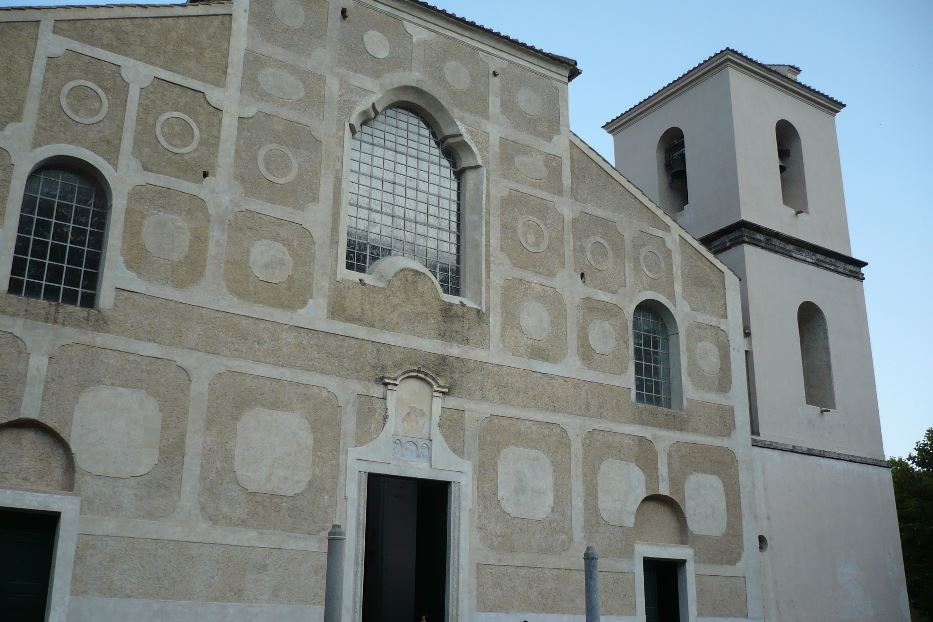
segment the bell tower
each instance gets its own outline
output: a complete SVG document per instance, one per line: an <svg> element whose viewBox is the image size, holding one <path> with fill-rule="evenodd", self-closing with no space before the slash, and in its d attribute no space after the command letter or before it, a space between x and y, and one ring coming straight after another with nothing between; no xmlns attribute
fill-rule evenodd
<svg viewBox="0 0 933 622"><path fill-rule="evenodd" d="M852 258L834 117L845 105L797 80L799 67L763 64L728 48L716 54L603 126L614 138L616 167L741 277L749 397L764 597L768 620L909 620L891 477L884 459L863 288L865 262Z"/></svg>

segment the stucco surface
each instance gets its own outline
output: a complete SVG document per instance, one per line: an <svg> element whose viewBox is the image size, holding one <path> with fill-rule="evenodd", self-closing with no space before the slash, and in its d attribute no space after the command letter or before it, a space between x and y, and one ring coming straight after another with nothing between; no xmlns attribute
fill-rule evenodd
<svg viewBox="0 0 933 622"><path fill-rule="evenodd" d="M553 203L524 193L511 191L501 200L500 211L500 243L502 251L515 267L553 277L564 268L564 217L555 207Z"/></svg>
<svg viewBox="0 0 933 622"><path fill-rule="evenodd" d="M554 553L563 551L571 544L570 521L570 441L564 429L556 425L496 417L485 419L479 433L479 455L477 467L477 497L478 517L477 528L481 541L492 550L500 552L521 552ZM553 470L551 511L542 519L530 519L510 516L500 499L504 491L499 489L502 454L508 447L539 452L547 459Z"/></svg>
<svg viewBox="0 0 933 622"><path fill-rule="evenodd" d="M643 232L639 232L634 235L632 245L634 274L633 281L639 291L653 291L661 294L669 301L674 301L674 282L672 254L666 239L655 235Z"/></svg>
<svg viewBox="0 0 933 622"><path fill-rule="evenodd" d="M424 44L424 77L432 92L436 91L445 96L444 101L452 107L483 118L489 118L489 67L476 49L465 44L442 35L436 35Z"/></svg>
<svg viewBox="0 0 933 622"><path fill-rule="evenodd" d="M448 447L457 455L463 459L465 456L465 411L454 409L443 408L438 422L440 431Z"/></svg>
<svg viewBox="0 0 933 622"><path fill-rule="evenodd" d="M209 176L216 176L221 120L221 112L210 105L203 93L155 78L150 85L141 90L133 149L133 153L145 170L195 183L202 183L205 171Z"/></svg>
<svg viewBox="0 0 933 622"><path fill-rule="evenodd" d="M502 289L503 343L510 353L520 356L551 362L557 362L565 359L567 348L566 308L560 293L555 289L516 279L510 279L504 283Z"/></svg>
<svg viewBox="0 0 933 622"><path fill-rule="evenodd" d="M13 169L12 160L9 153L0 147L0 229L4 225L6 209L6 202L10 189L10 182L12 177Z"/></svg>
<svg viewBox="0 0 933 622"><path fill-rule="evenodd" d="M742 577L736 577L705 575L697 575L696 582L697 614L701 617L744 618L748 615L747 610L746 579Z"/></svg>
<svg viewBox="0 0 933 622"><path fill-rule="evenodd" d="M697 563L707 563L733 565L741 560L743 548L742 537L742 511L738 477L738 463L734 453L727 448L708 446L684 442L677 442L672 445L668 455L670 487L670 495L677 501L681 508L686 508L685 484L690 473L707 473L718 477L723 483L725 495L726 530L721 536L700 535L691 531L688 542L695 550Z"/></svg>
<svg viewBox="0 0 933 622"><path fill-rule="evenodd" d="M709 325L693 322L686 326L686 345L688 361L686 367L688 375L694 386L702 390L720 393L727 393L731 388L732 383L731 370L731 360L728 336L723 330Z"/></svg>
<svg viewBox="0 0 933 622"><path fill-rule="evenodd" d="M489 315L478 309L446 301L442 298L435 279L417 270L401 269L384 288L347 280L338 281L331 291L330 316L346 322L401 333L478 347L487 347L489 342Z"/></svg>
<svg viewBox="0 0 933 622"><path fill-rule="evenodd" d="M584 576L581 570L511 566L478 565L476 573L477 607L478 611L523 612L546 614L581 614L585 613L584 588ZM634 575L629 573L599 572L601 613L605 615L633 615L635 606L634 587Z"/></svg>
<svg viewBox="0 0 933 622"><path fill-rule="evenodd" d="M612 374L622 374L628 369L630 356L628 323L622 309L614 304L586 298L580 301L577 313L578 320L577 339L577 353L584 366L590 369Z"/></svg>
<svg viewBox="0 0 933 622"><path fill-rule="evenodd" d="M0 24L0 38L5 44L4 61L0 69L0 84L4 85L0 95L0 132L8 124L18 121L22 118L35 50L39 27L39 22L13 22Z"/></svg>
<svg viewBox="0 0 933 622"><path fill-rule="evenodd" d="M208 83L221 86L225 83L231 22L230 17L225 15L146 18L123 18L99 20L59 20L55 22L54 32L60 35ZM201 41L210 41L212 45L202 45Z"/></svg>
<svg viewBox="0 0 933 622"><path fill-rule="evenodd" d="M689 243L682 239L680 241L681 263L681 277L683 297L693 311L721 318L726 318L726 310L724 273L718 267L705 257Z"/></svg>
<svg viewBox="0 0 933 622"><path fill-rule="evenodd" d="M325 553L131 538L83 535L78 538L72 589L74 595L210 602L298 604L323 605Z"/></svg>
<svg viewBox="0 0 933 622"><path fill-rule="evenodd" d="M639 543L646 543L664 545L687 545L689 536L686 521L682 509L675 501L668 497L660 495L644 498L636 511L633 540Z"/></svg>
<svg viewBox="0 0 933 622"><path fill-rule="evenodd" d="M123 478L95 475L81 468L81 454L77 456L75 491L82 495L82 514L155 519L165 517L173 510L179 494L188 408L188 375L172 361L130 354L75 344L61 346L50 358L40 416L41 421L54 429L65 439L72 439L73 418L82 396L86 391L100 387L134 390L146 394L156 401L162 419L158 444L158 461L149 472L137 477ZM114 465L123 465L127 459L126 445L102 442L97 451L108 453ZM135 437L139 430L125 428L115 417L113 428L101 428L97 431L107 438L116 438L107 435L117 431Z"/></svg>
<svg viewBox="0 0 933 622"><path fill-rule="evenodd" d="M587 433L583 442L583 477L585 510L584 523L586 541L596 547L600 557L630 558L634 551L634 511L631 524L621 524L617 516L604 516L609 505L620 497L637 508L641 501L640 491L630 490L626 487L627 482L599 482L600 470L607 461L621 461L635 466L644 476L644 494L656 494L658 490L657 450L650 439L624 434L595 430Z"/></svg>
<svg viewBox="0 0 933 622"><path fill-rule="evenodd" d="M336 500L337 457L340 433L339 412L335 396L321 388L230 372L215 376L210 385L201 476L200 504L205 517L216 524L299 533L317 533L325 531L333 523ZM242 452L243 419L253 414L258 409L292 415L306 421L313 436L310 480L305 487L293 486L292 474L305 465L309 456L302 454L279 457L280 474L271 474L264 489L295 493L290 495L250 492L243 486L257 479L251 471L246 478L236 470L247 465L235 464L235 452ZM285 442L267 447L270 452L284 451ZM267 463L277 458L270 454Z"/></svg>
<svg viewBox="0 0 933 622"><path fill-rule="evenodd" d="M507 179L513 182L555 195L562 195L562 161L560 157L501 137L499 147L499 172Z"/></svg>
<svg viewBox="0 0 933 622"><path fill-rule="evenodd" d="M121 144L128 87L118 66L67 50L63 56L48 59L46 69L37 123L33 141L34 147L63 143L82 147L95 153L116 167ZM106 102L102 101L98 94L85 85L79 85L69 90L66 96L62 98L64 88L76 80L89 82L99 88L106 98ZM67 115L62 106L61 99L66 101L73 114L88 121L80 123ZM90 122L103 112L107 113L98 122Z"/></svg>
<svg viewBox="0 0 933 622"><path fill-rule="evenodd" d="M29 355L24 342L11 333L0 332L0 351L4 352L0 360L0 395L4 396L4 400L0 400L0 422L10 421L19 418L29 362Z"/></svg>
<svg viewBox="0 0 933 622"><path fill-rule="evenodd" d="M152 185L136 186L129 194L125 216L122 249L123 261L127 268L145 280L178 288L186 288L198 284L205 272L208 247L210 218L207 207L203 200L193 195Z"/></svg>
<svg viewBox="0 0 933 622"><path fill-rule="evenodd" d="M20 420L0 425L0 488L18 488L53 492L74 490L74 462L69 448L65 442L54 432L31 420Z"/></svg>
<svg viewBox="0 0 933 622"><path fill-rule="evenodd" d="M511 62L501 72L499 77L500 109L507 122L515 129L523 133L538 137L549 141L560 132L561 126L559 92L556 84L549 79L535 74Z"/></svg>
<svg viewBox="0 0 933 622"><path fill-rule="evenodd" d="M336 57L338 66L348 69L356 73L378 79L395 72L410 70L412 65L412 38L400 20L369 8L355 2L350 8L350 16L334 27L339 28L339 46Z"/></svg>
<svg viewBox="0 0 933 622"><path fill-rule="evenodd" d="M623 234L618 230L617 223L582 211L573 221L573 261L575 273L583 273L586 286L613 294L619 292L626 284L625 270L626 254Z"/></svg>
<svg viewBox="0 0 933 622"><path fill-rule="evenodd" d="M356 446L364 446L377 438L384 428L387 409L385 399L362 395L358 399L356 411Z"/></svg>
<svg viewBox="0 0 933 622"><path fill-rule="evenodd" d="M224 275L227 288L240 299L273 307L296 310L304 307L310 299L313 289L314 242L310 232L297 224L254 212L243 211L235 213L229 228Z"/></svg>
<svg viewBox="0 0 933 622"><path fill-rule="evenodd" d="M634 197L628 190L624 188L598 163L576 145L571 144L570 149L572 184L571 182L571 195L575 201L617 214L622 217L624 223L630 227L648 226L665 231L669 229L662 219Z"/></svg>
<svg viewBox="0 0 933 622"><path fill-rule="evenodd" d="M324 95L325 77L307 70L301 69L265 56L251 52L246 52L243 79L241 90L246 97L256 102L312 118L322 118L324 111Z"/></svg>
<svg viewBox="0 0 933 622"><path fill-rule="evenodd" d="M324 46L328 23L328 2L324 0L277 0L273 2L251 3L249 14L249 28L251 36L256 36L264 43L304 56Z"/></svg>
<svg viewBox="0 0 933 622"><path fill-rule="evenodd" d="M260 112L253 117L240 119L237 136L236 159L236 178L245 196L268 203L287 207L301 211L319 200L321 164L321 144L309 127Z"/></svg>

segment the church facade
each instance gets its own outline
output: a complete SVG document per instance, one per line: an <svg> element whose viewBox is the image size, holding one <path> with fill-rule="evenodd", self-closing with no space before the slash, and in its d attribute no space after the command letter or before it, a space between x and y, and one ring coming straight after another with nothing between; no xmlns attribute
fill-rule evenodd
<svg viewBox="0 0 933 622"><path fill-rule="evenodd" d="M26 620L322 621L326 592L340 595L339 620L568 621L584 618L583 551L591 544L599 554L600 609L605 621L909 620L890 474L884 467L859 262L850 256L833 117L842 104L797 82L794 66L766 66L726 49L605 126L616 139L617 170L569 130L568 88L579 72L573 60L537 49L419 1L235 0L168 5L0 10L4 63L0 70L0 342L0 608ZM344 560L328 565L328 533L336 523L345 530Z"/></svg>

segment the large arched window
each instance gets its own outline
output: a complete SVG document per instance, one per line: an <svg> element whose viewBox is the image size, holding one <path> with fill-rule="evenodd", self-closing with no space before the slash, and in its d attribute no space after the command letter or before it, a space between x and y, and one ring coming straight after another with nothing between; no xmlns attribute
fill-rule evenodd
<svg viewBox="0 0 933 622"><path fill-rule="evenodd" d="M635 402L668 408L676 407L679 396L679 373L676 336L676 329L671 318L666 318L659 304L655 304L651 301L646 301L637 306L633 315L633 336L635 375Z"/></svg>
<svg viewBox="0 0 933 622"><path fill-rule="evenodd" d="M806 403L810 405L831 409L835 407L834 389L828 329L825 316L819 307L811 302L804 302L799 306L797 315L804 386Z"/></svg>
<svg viewBox="0 0 933 622"><path fill-rule="evenodd" d="M9 293L92 308L96 302L109 209L108 193L93 173L81 167L56 163L36 169L28 178L23 197L9 285Z"/></svg>
<svg viewBox="0 0 933 622"><path fill-rule="evenodd" d="M461 295L461 202L460 179L454 159L444 151L435 132L418 114L402 107L390 107L362 125L352 138L349 180L349 197L346 266L351 271L365 272L379 259L389 256L404 256L423 264L437 279L443 292L455 296Z"/></svg>
<svg viewBox="0 0 933 622"><path fill-rule="evenodd" d="M688 189L686 150L686 145L683 131L676 127L671 127L663 133L659 140L656 153L659 185L658 200L659 206L671 215L681 212L689 202Z"/></svg>
<svg viewBox="0 0 933 622"><path fill-rule="evenodd" d="M802 149L800 137L797 131L791 123L785 120L779 120L776 125L775 130L783 204L800 214L808 211L807 192Z"/></svg>

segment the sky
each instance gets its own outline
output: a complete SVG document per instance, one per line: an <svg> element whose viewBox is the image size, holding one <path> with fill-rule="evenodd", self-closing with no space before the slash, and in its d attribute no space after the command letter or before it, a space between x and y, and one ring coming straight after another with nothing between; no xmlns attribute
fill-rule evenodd
<svg viewBox="0 0 933 622"><path fill-rule="evenodd" d="M933 381L933 336L924 322L933 317L933 157L926 147L933 149L933 6L932 0L784 0L778 3L755 0L576 0L430 0L442 8L546 50L576 59L584 73L570 85L571 128L612 162L611 137L601 129L602 124L720 49L730 46L762 62L792 64L803 68L799 80L848 104L836 118L848 214L854 256L867 261L865 288L885 450L888 456L905 456L933 423L933 393L926 384ZM96 4L79 0L0 2L0 7L43 4Z"/></svg>

